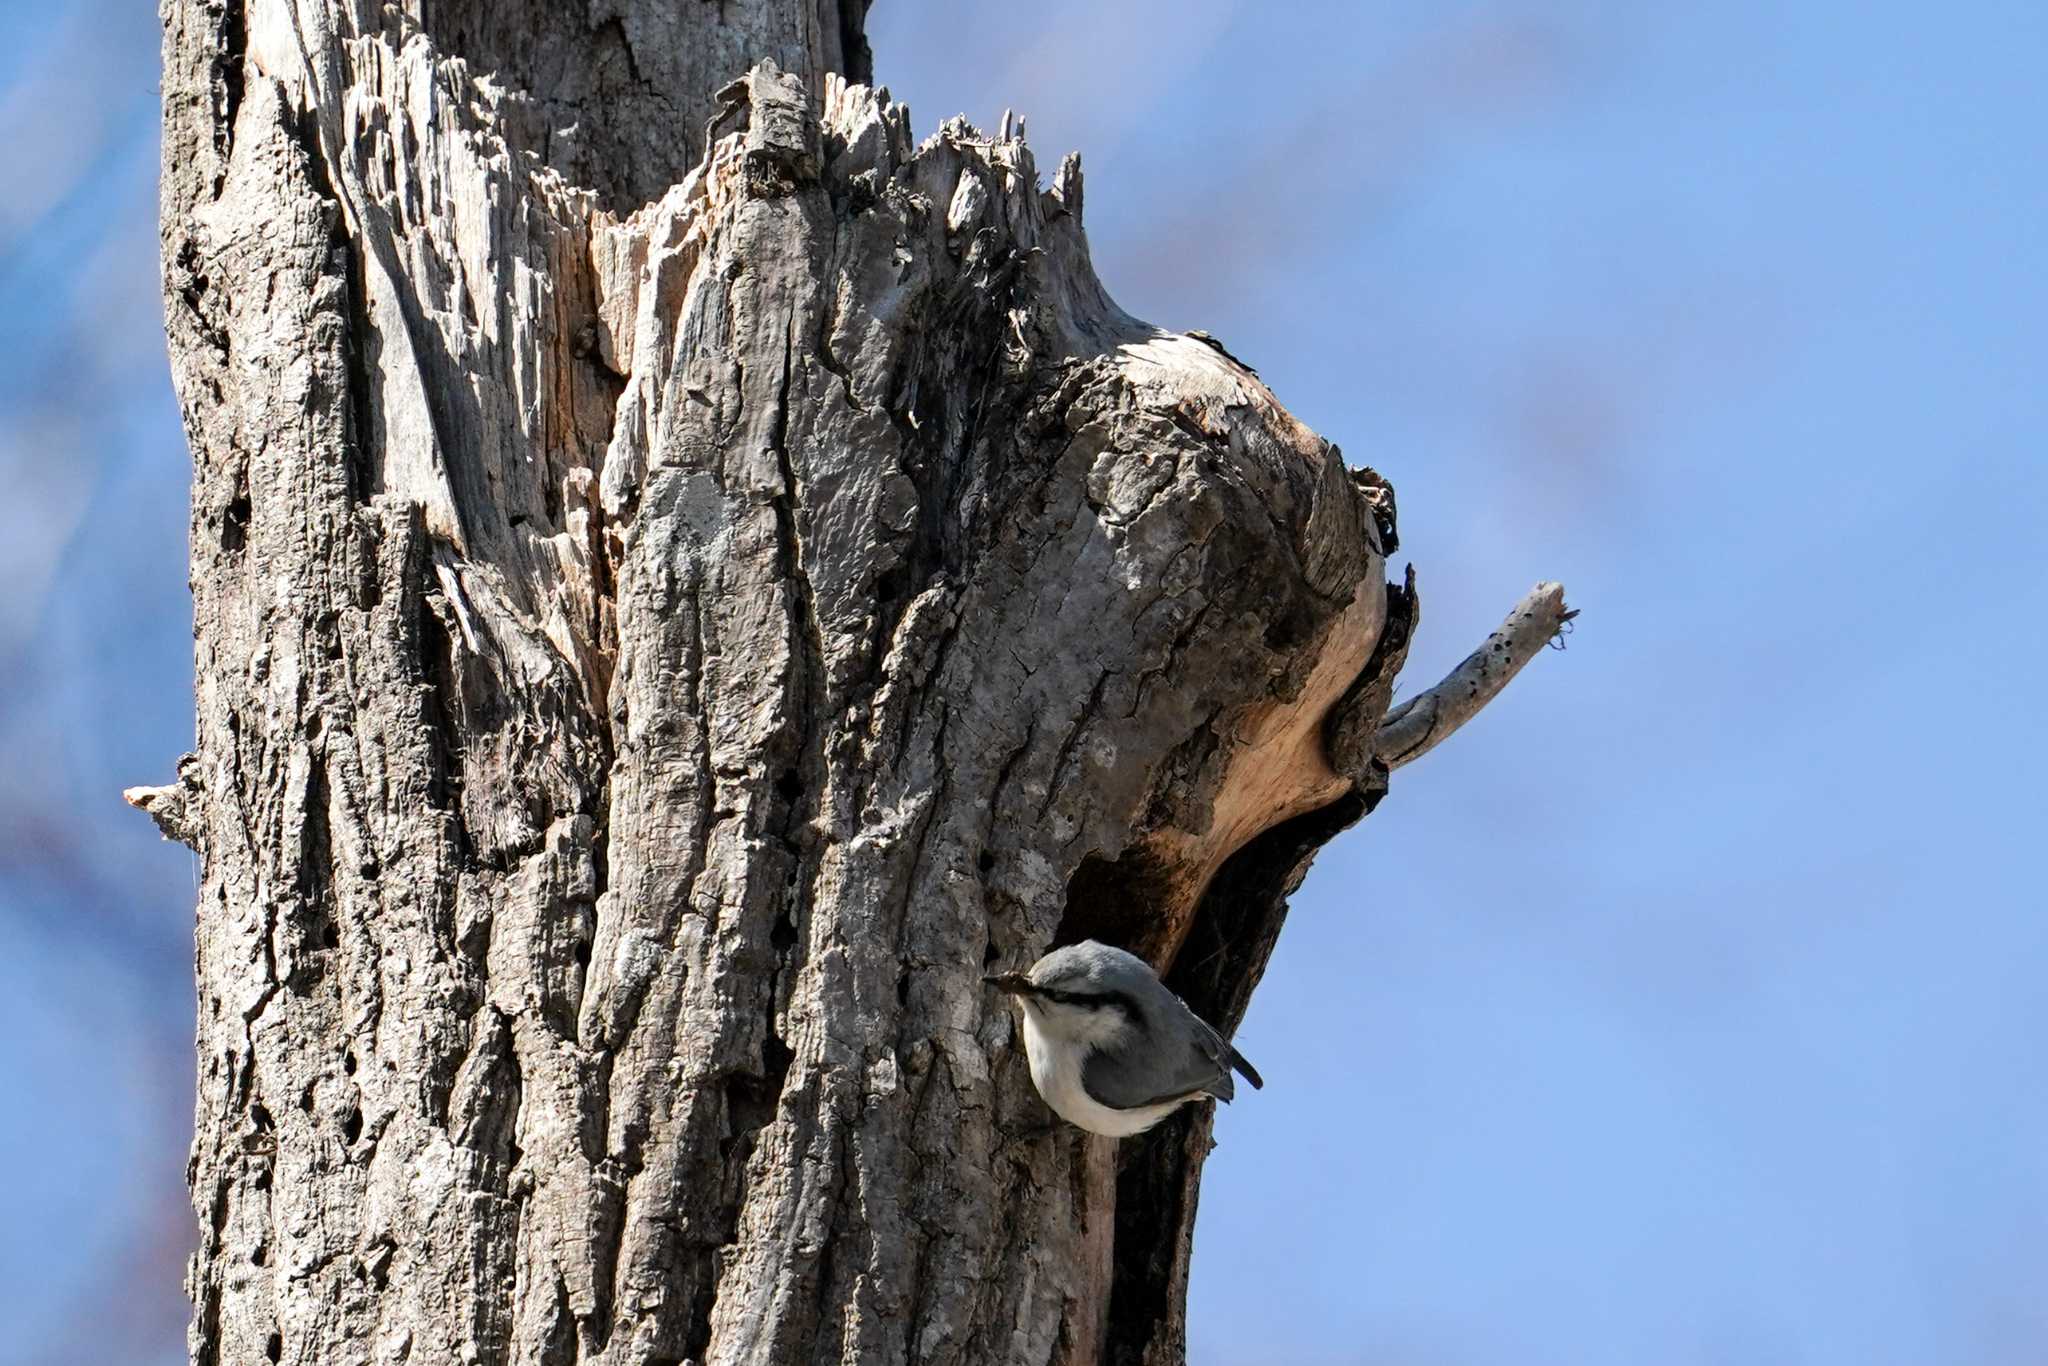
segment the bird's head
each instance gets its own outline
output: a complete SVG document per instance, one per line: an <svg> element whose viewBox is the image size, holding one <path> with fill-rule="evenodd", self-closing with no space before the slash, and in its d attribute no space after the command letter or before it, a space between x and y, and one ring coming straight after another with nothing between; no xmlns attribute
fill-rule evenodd
<svg viewBox="0 0 2048 1366"><path fill-rule="evenodd" d="M1079 1040L1097 1040L1119 1032L1141 1019L1139 1001L1142 990L1155 981L1150 968L1133 954L1091 941L1059 948L1039 959L1027 972L987 975L984 982L1017 999L1025 1012L1047 1031Z"/></svg>

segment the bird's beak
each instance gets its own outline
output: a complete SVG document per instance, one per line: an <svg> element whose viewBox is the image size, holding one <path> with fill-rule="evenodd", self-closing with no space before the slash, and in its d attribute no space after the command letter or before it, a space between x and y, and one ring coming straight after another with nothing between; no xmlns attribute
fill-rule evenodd
<svg viewBox="0 0 2048 1366"><path fill-rule="evenodd" d="M983 977L984 983L995 987L1006 994L1017 995L1027 995L1032 989L1030 981L1022 973L1005 973Z"/></svg>

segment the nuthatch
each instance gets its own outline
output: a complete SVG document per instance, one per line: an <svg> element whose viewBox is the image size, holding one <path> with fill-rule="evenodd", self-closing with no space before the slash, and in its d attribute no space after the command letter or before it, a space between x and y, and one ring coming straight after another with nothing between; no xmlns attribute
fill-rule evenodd
<svg viewBox="0 0 2048 1366"><path fill-rule="evenodd" d="M1228 1102L1234 1095L1233 1067L1256 1089L1264 1084L1254 1068L1164 985L1144 961L1128 952L1090 940L1049 952L1024 973L999 974L983 980L1019 1000L1030 1073L1040 1095L1056 1114L1089 1132L1122 1138L1148 1129L1185 1102L1207 1095Z"/></svg>

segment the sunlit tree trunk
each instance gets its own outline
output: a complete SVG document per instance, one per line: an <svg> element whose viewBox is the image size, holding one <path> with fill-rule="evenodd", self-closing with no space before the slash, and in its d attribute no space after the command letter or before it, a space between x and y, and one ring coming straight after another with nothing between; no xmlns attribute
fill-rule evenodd
<svg viewBox="0 0 2048 1366"><path fill-rule="evenodd" d="M201 852L193 1356L198 1363L1169 1362L1181 1359L1183 1294L1208 1115L1198 1108L1123 1146L1046 1126L1004 1009L979 978L1087 935L1134 946L1226 1030L1239 1018L1312 851L1372 807L1392 762L1433 742L1555 630L1562 599L1546 591L1387 747L1381 725L1415 611L1412 589L1384 584L1393 502L1210 338L1163 333L1119 311L1089 268L1077 161L1042 184L1020 133L949 123L919 145L905 110L871 88L860 0L166 0L162 236L171 357L192 451L198 746L172 784L129 796Z"/></svg>

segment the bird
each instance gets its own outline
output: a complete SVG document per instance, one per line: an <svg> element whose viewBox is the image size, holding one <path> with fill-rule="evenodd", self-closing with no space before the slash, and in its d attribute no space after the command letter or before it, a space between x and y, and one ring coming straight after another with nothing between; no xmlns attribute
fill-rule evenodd
<svg viewBox="0 0 2048 1366"><path fill-rule="evenodd" d="M1233 1068L1257 1090L1264 1082L1249 1062L1161 982L1147 962L1125 950L1090 940L1058 948L1038 959L1026 972L988 975L983 982L1014 998L1020 1008L1029 1070L1038 1094L1057 1115L1087 1132L1124 1138L1148 1130L1184 1103L1207 1096L1229 1103L1234 1093Z"/></svg>

